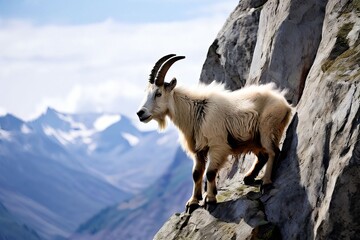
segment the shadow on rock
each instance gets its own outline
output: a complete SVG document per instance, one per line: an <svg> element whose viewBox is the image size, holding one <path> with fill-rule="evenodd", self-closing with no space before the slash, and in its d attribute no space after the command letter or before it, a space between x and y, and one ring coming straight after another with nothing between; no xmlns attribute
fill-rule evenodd
<svg viewBox="0 0 360 240"><path fill-rule="evenodd" d="M313 239L312 229L314 224L311 219L312 208L309 202L308 196L304 186L301 182L299 162L297 154L298 143L297 128L299 120L296 113L288 129L286 136L278 162L274 173L274 189L267 194L263 195L260 199L264 205L266 215L268 220L280 228L283 239Z"/></svg>

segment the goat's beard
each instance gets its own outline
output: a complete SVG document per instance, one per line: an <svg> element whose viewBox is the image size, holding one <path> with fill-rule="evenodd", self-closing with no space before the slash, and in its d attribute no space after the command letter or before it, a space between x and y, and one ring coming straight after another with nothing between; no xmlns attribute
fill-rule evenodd
<svg viewBox="0 0 360 240"><path fill-rule="evenodd" d="M158 123L159 130L164 130L166 128L167 124L167 122L165 116L161 117L159 117L155 119Z"/></svg>

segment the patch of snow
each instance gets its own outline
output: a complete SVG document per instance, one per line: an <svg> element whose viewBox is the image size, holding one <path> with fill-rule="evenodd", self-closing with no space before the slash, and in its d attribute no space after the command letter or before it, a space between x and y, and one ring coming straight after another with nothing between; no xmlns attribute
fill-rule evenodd
<svg viewBox="0 0 360 240"><path fill-rule="evenodd" d="M121 116L116 114L111 114L113 115L107 114L106 114L96 119L96 121L94 123L94 128L99 131L103 131L104 130L108 127L114 123L119 121L121 120Z"/></svg>
<svg viewBox="0 0 360 240"><path fill-rule="evenodd" d="M122 133L122 136L128 141L131 146L134 146L138 144L139 142L139 138L129 133Z"/></svg>
<svg viewBox="0 0 360 240"><path fill-rule="evenodd" d="M74 121L74 120L71 116L59 113L57 113L57 115L59 118L60 119L69 123L70 123L71 128L76 129L82 130L86 130L86 126L82 123L81 123Z"/></svg>
<svg viewBox="0 0 360 240"><path fill-rule="evenodd" d="M31 130L27 125L23 124L21 128L21 132L24 134L28 134L32 132Z"/></svg>
<svg viewBox="0 0 360 240"><path fill-rule="evenodd" d="M6 140L11 141L11 133L2 129L0 129L0 138Z"/></svg>
<svg viewBox="0 0 360 240"><path fill-rule="evenodd" d="M43 127L44 133L48 136L52 136L56 138L61 144L66 145L67 143L67 142L61 134L62 133L58 133L61 131L57 131L53 128L49 126L45 126Z"/></svg>
<svg viewBox="0 0 360 240"><path fill-rule="evenodd" d="M43 128L46 135L50 136L54 136L61 144L65 145L69 143L75 143L79 138L83 143L87 144L91 144L91 140L90 136L95 132L94 130L86 129L87 128L82 129L78 129L69 131L70 132L66 132L59 130L57 130L49 126L44 126Z"/></svg>

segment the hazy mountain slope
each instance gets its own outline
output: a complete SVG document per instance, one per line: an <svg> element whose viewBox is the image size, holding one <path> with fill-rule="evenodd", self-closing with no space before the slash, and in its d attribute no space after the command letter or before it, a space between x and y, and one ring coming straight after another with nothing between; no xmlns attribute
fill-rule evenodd
<svg viewBox="0 0 360 240"><path fill-rule="evenodd" d="M4 240L8 239L15 240L41 240L40 236L33 230L31 229L26 225L22 224L6 209L4 205L0 202L0 239Z"/></svg>
<svg viewBox="0 0 360 240"><path fill-rule="evenodd" d="M191 170L192 166L192 162L184 153L180 148L178 150L171 164L162 177L152 185L146 189L141 193L128 201L121 203L103 210L88 221L80 226L77 232L71 239L101 239L105 240L116 239L151 239L165 221L172 213L182 211L186 202L191 194L192 184Z"/></svg>
<svg viewBox="0 0 360 240"><path fill-rule="evenodd" d="M8 139L1 139L0 150L0 199L9 209L41 234L47 236L59 234L66 235L72 231L84 220L100 209L130 196L106 182L86 172L76 161L76 157L57 144L40 134L34 133L24 133L18 129L20 120L7 115L0 123L3 131L7 131ZM24 122L21 129L30 128ZM14 120L11 125L10 120ZM7 125L2 123L6 121Z"/></svg>

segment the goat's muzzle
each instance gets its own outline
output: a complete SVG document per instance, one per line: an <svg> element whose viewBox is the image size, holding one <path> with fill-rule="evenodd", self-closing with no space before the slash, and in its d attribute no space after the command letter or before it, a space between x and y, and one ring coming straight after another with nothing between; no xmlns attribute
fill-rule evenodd
<svg viewBox="0 0 360 240"><path fill-rule="evenodd" d="M146 115L146 111L144 109L140 109L137 113L138 116L140 121L143 122L147 122L147 120L149 120L151 116L152 115Z"/></svg>

